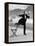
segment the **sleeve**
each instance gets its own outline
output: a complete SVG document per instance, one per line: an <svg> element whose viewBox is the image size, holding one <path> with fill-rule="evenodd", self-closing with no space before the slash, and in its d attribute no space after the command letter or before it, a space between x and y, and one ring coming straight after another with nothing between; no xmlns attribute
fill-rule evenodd
<svg viewBox="0 0 35 46"><path fill-rule="evenodd" d="M30 16L26 15L27 18L30 18Z"/></svg>
<svg viewBox="0 0 35 46"><path fill-rule="evenodd" d="M24 14L20 14L22 15L18 15L21 17L23 17Z"/></svg>

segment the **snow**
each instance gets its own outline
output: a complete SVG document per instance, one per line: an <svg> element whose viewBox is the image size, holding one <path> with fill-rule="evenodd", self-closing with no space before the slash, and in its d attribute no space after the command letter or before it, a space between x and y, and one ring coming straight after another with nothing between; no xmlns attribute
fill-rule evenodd
<svg viewBox="0 0 35 46"><path fill-rule="evenodd" d="M8 32L10 33L9 40L9 42L13 42L24 41L32 41L33 39L33 30L26 30L26 34L25 36L22 28L19 29L19 27L16 32L16 34L17 36L12 37L12 32Z"/></svg>

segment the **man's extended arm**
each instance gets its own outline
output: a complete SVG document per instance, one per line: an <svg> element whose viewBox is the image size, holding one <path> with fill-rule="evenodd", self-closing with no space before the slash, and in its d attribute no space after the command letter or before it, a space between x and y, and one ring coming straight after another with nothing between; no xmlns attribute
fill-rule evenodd
<svg viewBox="0 0 35 46"><path fill-rule="evenodd" d="M22 17L25 16L27 17L25 18L29 18L31 17L26 14L22 14L18 16Z"/></svg>
<svg viewBox="0 0 35 46"><path fill-rule="evenodd" d="M30 16L26 15L27 18L30 18Z"/></svg>
<svg viewBox="0 0 35 46"><path fill-rule="evenodd" d="M22 15L18 15L21 17L23 17L23 14L20 14Z"/></svg>

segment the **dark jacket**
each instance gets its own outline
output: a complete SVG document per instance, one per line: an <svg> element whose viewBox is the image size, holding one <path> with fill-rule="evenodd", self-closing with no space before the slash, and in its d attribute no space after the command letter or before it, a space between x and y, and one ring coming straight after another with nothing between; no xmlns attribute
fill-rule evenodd
<svg viewBox="0 0 35 46"><path fill-rule="evenodd" d="M26 14L23 14L18 16L22 17L18 22L18 24L24 25L27 19L28 18L30 17ZM25 17L26 15L26 19Z"/></svg>

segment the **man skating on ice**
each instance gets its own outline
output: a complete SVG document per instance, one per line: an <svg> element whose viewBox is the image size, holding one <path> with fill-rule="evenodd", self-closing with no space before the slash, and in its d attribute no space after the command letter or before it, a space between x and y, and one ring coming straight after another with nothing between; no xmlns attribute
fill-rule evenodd
<svg viewBox="0 0 35 46"><path fill-rule="evenodd" d="M24 10L24 14L18 15L21 17L23 17L18 21L18 25L23 25L24 27L23 26L24 30L24 35L26 35L26 22L27 18L29 18L31 17L26 14L25 13L25 12Z"/></svg>

